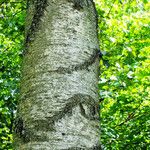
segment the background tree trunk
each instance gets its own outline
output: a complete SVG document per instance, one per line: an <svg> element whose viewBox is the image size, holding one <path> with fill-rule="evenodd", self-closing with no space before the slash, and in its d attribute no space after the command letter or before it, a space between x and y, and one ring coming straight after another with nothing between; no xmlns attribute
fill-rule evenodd
<svg viewBox="0 0 150 150"><path fill-rule="evenodd" d="M20 99L18 107L18 111L14 129L15 133L14 137L15 141L15 149L20 150L34 150L38 149L49 150L77 150L86 149L84 150L100 149L99 142L99 109L97 83L98 82L99 58L98 54L99 44L97 34L97 21L96 12L94 4L91 0L30 0L28 3L27 17L26 22L26 49L24 53L22 68L22 75Z"/></svg>

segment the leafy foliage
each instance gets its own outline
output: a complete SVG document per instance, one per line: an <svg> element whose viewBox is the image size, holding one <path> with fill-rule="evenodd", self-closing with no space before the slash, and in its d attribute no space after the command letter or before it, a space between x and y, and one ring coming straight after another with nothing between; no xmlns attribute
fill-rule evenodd
<svg viewBox="0 0 150 150"><path fill-rule="evenodd" d="M24 29L24 19L25 13L23 10L25 9L23 3L15 1L9 0L11 1L4 1L0 2L0 149L11 149L12 147L12 134L13 122L16 109L16 97L17 97L20 74L20 67L21 57L20 59L21 54L22 44L24 39L23 35Z"/></svg>
<svg viewBox="0 0 150 150"><path fill-rule="evenodd" d="M100 94L101 104L101 129L102 127L101 139L104 149L112 149L116 150L125 149L131 150L132 149L136 149L141 150L150 148L150 130L149 132L150 124L150 106L149 95L150 87L149 89L150 77L149 75L150 71L149 63L150 65L150 23L149 19L150 17L150 13L148 9L150 6L150 2L141 0L135 1L123 1L97 0L97 8L99 15L99 24L100 32L99 30L100 45L104 60L101 64L101 77L99 83Z"/></svg>
<svg viewBox="0 0 150 150"><path fill-rule="evenodd" d="M113 0L97 0L96 4L99 16L99 33L100 45L104 60L100 62L101 66L101 77L99 82L99 86L101 105L101 140L104 150L110 149L118 150L125 149L130 150L134 149L141 150L145 150L150 148L150 130L149 132L150 125L149 90L150 92L149 83L150 78L149 76L150 70L149 66L150 62L150 20L149 22L150 14L149 10L150 6L150 2L147 0ZM12 149L12 126L16 109L18 91L20 75L20 68L24 37L25 1L11 0L1 0L0 3L0 149Z"/></svg>

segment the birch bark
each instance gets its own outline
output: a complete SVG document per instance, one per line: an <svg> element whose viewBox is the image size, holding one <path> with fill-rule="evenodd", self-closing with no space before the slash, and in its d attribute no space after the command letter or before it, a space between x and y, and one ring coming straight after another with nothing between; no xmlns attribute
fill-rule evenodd
<svg viewBox="0 0 150 150"><path fill-rule="evenodd" d="M22 68L22 74L20 98L17 116L14 129L15 149L18 150L92 150L100 150L99 139L99 114L98 91L97 87L99 67L99 58L98 54L99 44L97 34L97 19L95 7L93 1L89 0L28 0L28 6L26 22L26 49L24 53Z"/></svg>

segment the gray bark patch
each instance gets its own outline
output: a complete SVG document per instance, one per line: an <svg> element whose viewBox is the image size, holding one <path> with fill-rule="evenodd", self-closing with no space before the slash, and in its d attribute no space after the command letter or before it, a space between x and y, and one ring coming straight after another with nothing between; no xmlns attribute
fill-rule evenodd
<svg viewBox="0 0 150 150"><path fill-rule="evenodd" d="M57 70L49 71L47 72L51 73L55 73L54 72L61 74L69 73L70 74L74 71L76 71L86 69L89 71L91 71L87 68L90 66L94 63L95 63L95 62L98 57L99 60L99 50L95 49L97 50L94 50L92 55L91 55L89 59L81 64L74 66L74 65L69 67L69 68L58 67L58 69Z"/></svg>

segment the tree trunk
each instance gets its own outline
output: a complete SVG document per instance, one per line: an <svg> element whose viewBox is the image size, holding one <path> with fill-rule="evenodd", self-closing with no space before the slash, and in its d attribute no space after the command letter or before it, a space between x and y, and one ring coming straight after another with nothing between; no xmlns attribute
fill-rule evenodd
<svg viewBox="0 0 150 150"><path fill-rule="evenodd" d="M26 49L24 53L22 68L22 75L20 97L17 116L15 123L14 131L15 149L18 150L75 150L100 150L99 137L99 108L97 82L98 82L99 58L98 54L99 44L97 34L97 18L94 3L92 0L29 0L26 21Z"/></svg>

